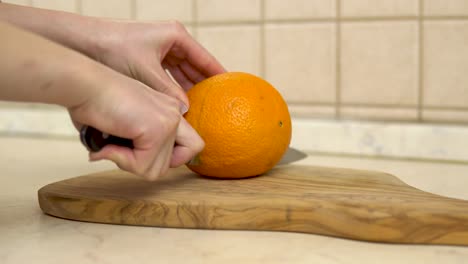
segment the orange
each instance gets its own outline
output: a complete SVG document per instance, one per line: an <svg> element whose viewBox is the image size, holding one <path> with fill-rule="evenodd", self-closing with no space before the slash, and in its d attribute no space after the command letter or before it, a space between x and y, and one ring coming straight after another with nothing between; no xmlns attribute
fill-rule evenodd
<svg viewBox="0 0 468 264"><path fill-rule="evenodd" d="M291 120L287 105L278 91L266 81L251 74L238 72L227 72L209 78L193 86L187 93L190 104L190 109L184 117L205 141L205 148L187 166L193 171L202 175L221 178L241 178L259 175L269 170L279 162L289 145L291 137Z"/></svg>

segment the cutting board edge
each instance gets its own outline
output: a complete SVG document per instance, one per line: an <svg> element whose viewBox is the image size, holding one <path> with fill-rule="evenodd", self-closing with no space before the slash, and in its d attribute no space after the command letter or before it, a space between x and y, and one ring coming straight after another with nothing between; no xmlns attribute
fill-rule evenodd
<svg viewBox="0 0 468 264"><path fill-rule="evenodd" d="M464 247L468 246L468 242L464 242L468 240L468 233L466 239L460 242L443 239L420 241L411 241L396 239L394 240L386 238L382 238L364 239L358 236L349 236L337 235L333 233L321 232L309 232L285 229L262 229L243 227L231 228L223 227L216 228L204 227L169 226L160 225L125 223L118 223L110 221L101 221L88 219L80 217L73 217L67 216L58 212L45 210L41 207L44 214L53 217L65 220L68 220L85 223L100 224L123 225L138 227L151 227L177 229L217 231L237 231L260 232L297 233L295 234L313 235L329 237L337 239L342 239L366 243L376 243L394 245L422 245L439 246L437 245L446 246L457 246Z"/></svg>
<svg viewBox="0 0 468 264"><path fill-rule="evenodd" d="M89 222L94 222L112 224L137 225L150 226L177 228L199 228L211 230L250 230L273 231L280 231L302 233L309 233L343 238L364 241L406 244L432 244L455 245L468 245L468 234L461 232L461 236L454 240L446 239L448 237L443 235L438 237L436 236L429 239L427 237L417 240L404 240L409 238L403 236L403 240L400 238L387 238L379 239L374 237L372 239L342 234L337 235L332 233L314 230L314 232L308 231L293 230L285 228L283 229L275 229L270 226L264 229L256 227L252 228L248 226L240 226L236 228L228 228L220 226L213 228L205 226L191 226L178 225L157 225L137 223L133 224L129 222L124 222L118 223L110 221L99 221L95 219L87 219L79 215L67 215L66 211L54 209L52 200L55 198L72 200L77 197L72 197L56 196L53 190L56 184L72 179L76 179L84 177L90 177L98 175L105 176L110 172L123 173L119 170L108 170L81 176L75 177L46 185L38 190L39 202L42 210L47 214L66 219ZM466 202L467 201L440 196L448 199ZM386 173L382 173L395 178L399 180L396 176ZM413 187L416 191L423 192L423 191ZM114 202L119 201L119 200L108 199ZM96 201L90 200L91 203ZM327 167L319 167L322 168L329 168ZM352 170L355 171L362 171L360 170ZM431 193L425 192L432 195ZM461 238L462 242L459 241Z"/></svg>

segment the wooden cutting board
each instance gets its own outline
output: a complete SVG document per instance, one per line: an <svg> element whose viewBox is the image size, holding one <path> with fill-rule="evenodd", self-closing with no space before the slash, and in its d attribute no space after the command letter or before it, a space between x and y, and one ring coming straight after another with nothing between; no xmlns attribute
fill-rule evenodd
<svg viewBox="0 0 468 264"><path fill-rule="evenodd" d="M261 177L236 180L220 180L201 177L184 168L173 169L167 177L155 182L148 182L122 171L110 171L78 177L50 184L40 189L38 193L41 208L45 213L62 218L93 222L132 225L186 228L285 231L312 233L359 240L400 243L468 245L468 202L427 193L407 185L394 176L385 173L344 169L291 165L277 167Z"/></svg>

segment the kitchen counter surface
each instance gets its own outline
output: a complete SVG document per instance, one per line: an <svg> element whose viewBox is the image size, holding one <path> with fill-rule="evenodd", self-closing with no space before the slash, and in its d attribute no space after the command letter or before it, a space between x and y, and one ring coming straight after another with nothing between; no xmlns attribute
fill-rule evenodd
<svg viewBox="0 0 468 264"><path fill-rule="evenodd" d="M7 137L0 137L0 166L3 171L0 180L0 263L65 263L69 264L81 263L290 263L466 263L468 256L468 247L449 246L398 245L362 242L309 234L278 232L195 230L163 228L123 226L79 222L61 219L45 215L40 210L37 200L37 190L48 183L92 172L116 168L109 162L88 163L86 150L76 140L38 139ZM311 155L306 159L297 163L304 164L376 170L392 173L404 181L420 189L442 195L458 198L468 199L468 164L457 164L430 162L392 160L318 155Z"/></svg>

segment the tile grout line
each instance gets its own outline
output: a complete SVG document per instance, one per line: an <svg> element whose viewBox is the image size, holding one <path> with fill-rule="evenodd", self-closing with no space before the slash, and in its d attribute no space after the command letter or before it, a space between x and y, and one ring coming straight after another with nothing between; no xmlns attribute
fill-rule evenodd
<svg viewBox="0 0 468 264"><path fill-rule="evenodd" d="M401 110L409 110L417 108L417 105L395 104L383 104L361 103L341 103L342 108L348 107L353 108L378 108L387 109L389 108ZM40 106L24 106L19 104L17 105L0 105L0 111L4 110L17 109L31 109L40 111L51 112L55 112L61 110L54 107L49 107L48 105ZM288 100L288 104L296 106L308 106L311 104L318 107L327 107L334 108L335 103L331 102L315 101L294 101ZM427 105L423 108L427 110L440 111L447 111L464 112L468 112L468 107L464 106L445 106Z"/></svg>
<svg viewBox="0 0 468 264"><path fill-rule="evenodd" d="M194 39L198 39L198 29L199 25L198 18L197 6L198 4L197 0L192 0L192 11L191 9L192 15L191 23L192 25L192 34Z"/></svg>
<svg viewBox="0 0 468 264"><path fill-rule="evenodd" d="M410 109L414 109L418 106L414 105L410 105L388 104L376 104L354 103L341 103L340 105L342 108L345 107L367 108L391 108ZM332 102L328 103L329 102L313 101L308 101L304 102L298 101L293 101L289 100L288 102L295 105L302 105L313 104L317 106L335 106L336 104Z"/></svg>
<svg viewBox="0 0 468 264"><path fill-rule="evenodd" d="M388 109L388 108L401 110L405 109L406 110L410 110L412 109L417 111L417 105L387 104L383 104L361 103L341 103L341 108L349 107L352 108L377 108ZM304 102L300 101L294 101L288 100L288 104L299 106L306 106L312 104L315 106L325 106L332 107L336 105L334 103L330 103L317 101L308 101ZM451 111L464 112L468 112L468 107L455 107L433 106L424 106L424 109L438 111Z"/></svg>
<svg viewBox="0 0 468 264"><path fill-rule="evenodd" d="M82 1L80 0L75 0L76 5L75 8L75 12L78 14L82 14L83 10L82 12Z"/></svg>
<svg viewBox="0 0 468 264"><path fill-rule="evenodd" d="M131 11L130 18L133 20L135 20L137 16L136 11L137 7L135 6L137 5L136 0L131 0L130 5L131 3L130 13Z"/></svg>
<svg viewBox="0 0 468 264"><path fill-rule="evenodd" d="M335 32L335 72L335 111L335 119L341 119L341 45L341 6L341 0L336 0L336 9Z"/></svg>
<svg viewBox="0 0 468 264"><path fill-rule="evenodd" d="M430 110L455 111L468 111L468 107L466 106L440 106L430 105L426 105L425 104L424 109Z"/></svg>
<svg viewBox="0 0 468 264"><path fill-rule="evenodd" d="M423 0L419 0L419 8L418 31L418 121L421 122L423 121L423 112L424 82L424 34L423 11L423 7L424 2Z"/></svg>
<svg viewBox="0 0 468 264"><path fill-rule="evenodd" d="M454 16L446 15L422 15L422 18L425 20L467 20L468 18L468 16L464 15L452 15Z"/></svg>
<svg viewBox="0 0 468 264"><path fill-rule="evenodd" d="M261 77L265 79L266 77L266 54L265 27L265 0L261 0L260 3L260 40L259 38L260 44L259 42L260 48L260 55L259 53L260 59L260 63L259 68L260 66L259 72Z"/></svg>
<svg viewBox="0 0 468 264"><path fill-rule="evenodd" d="M189 25L196 25L209 27L218 26L227 26L250 25L258 25L262 23L267 24L291 24L314 23L335 23L338 18L334 18L320 18L298 19L265 19L262 21L253 20L241 21L232 20L222 21L207 21L201 22L199 21L185 24ZM365 22L369 23L378 22L398 22L419 21L418 15L413 17L360 17L350 18L340 17L339 19L341 23L345 22L350 23L360 23ZM464 21L468 20L468 16L464 17L452 17L448 16L444 17L439 17L423 16L422 19L425 20L432 20L436 21L441 20L446 20L450 21L459 20Z"/></svg>

